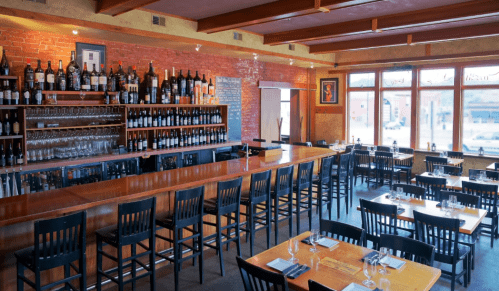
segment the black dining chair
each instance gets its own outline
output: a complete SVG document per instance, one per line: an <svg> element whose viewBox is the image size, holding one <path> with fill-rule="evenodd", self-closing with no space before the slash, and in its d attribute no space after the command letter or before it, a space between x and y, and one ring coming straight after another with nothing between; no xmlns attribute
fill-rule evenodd
<svg viewBox="0 0 499 291"><path fill-rule="evenodd" d="M454 176L461 176L462 174L462 168L458 166L443 165L443 170L444 174L446 174Z"/></svg>
<svg viewBox="0 0 499 291"><path fill-rule="evenodd" d="M398 175L398 182L400 182L400 170L394 167L393 153L387 152L376 151L375 154L376 178L376 184L381 183L379 184L384 185L385 179L389 180L390 189L393 183L393 179L394 175Z"/></svg>
<svg viewBox="0 0 499 291"><path fill-rule="evenodd" d="M486 178L496 181L499 180L499 172L495 171L484 170L476 169L469 169L469 180L474 181L472 180L477 180L478 177L481 171L484 171L486 175Z"/></svg>
<svg viewBox="0 0 499 291"><path fill-rule="evenodd" d="M345 200L346 212L348 215L349 183L349 166L351 155L349 154L344 154L340 156L339 163L337 169L332 171L333 199L337 199L337 218L340 218L340 201L343 197Z"/></svg>
<svg viewBox="0 0 499 291"><path fill-rule="evenodd" d="M391 147L387 146L377 146L376 150L382 152L390 152Z"/></svg>
<svg viewBox="0 0 499 291"><path fill-rule="evenodd" d="M354 184L357 185L357 178L360 174L362 184L364 181L365 176L366 178L368 188L372 177L371 176L375 174L376 169L375 167L375 163L373 163L369 153L369 151L361 150L356 150L352 155L354 161L353 164L353 173L355 181Z"/></svg>
<svg viewBox="0 0 499 291"><path fill-rule="evenodd" d="M320 230L321 234L332 238L360 246L364 246L365 237L365 233L364 229L356 227L355 226L336 221L320 219Z"/></svg>
<svg viewBox="0 0 499 291"><path fill-rule="evenodd" d="M308 214L309 222L309 231L312 227L312 204L313 200L312 193L313 184L312 181L314 165L314 160L309 162L305 162L298 165L298 169L297 178L293 183L294 184L293 189L295 193L293 200L293 204L294 208L293 213L296 214L297 230L297 234L300 234L301 218L301 214L306 213ZM286 200L286 196L285 196L280 199Z"/></svg>
<svg viewBox="0 0 499 291"><path fill-rule="evenodd" d="M447 151L447 155L449 158L460 159L464 159L464 155L463 152L459 151Z"/></svg>
<svg viewBox="0 0 499 291"><path fill-rule="evenodd" d="M321 220L323 215L323 207L326 206L328 211L329 219L331 219L332 213L332 172L333 166L336 156L331 156L322 158L320 167L320 171L317 176L313 181L314 188L313 192L316 193L315 204L319 213L319 220Z"/></svg>
<svg viewBox="0 0 499 291"><path fill-rule="evenodd" d="M300 146L312 147L312 143L310 142L294 142L293 145Z"/></svg>
<svg viewBox="0 0 499 291"><path fill-rule="evenodd" d="M447 158L441 157L430 156L426 156L426 172L433 172L435 164L436 165L447 165L448 161Z"/></svg>
<svg viewBox="0 0 499 291"><path fill-rule="evenodd" d="M373 242L373 248L379 250L380 236L382 234L398 234L397 225L397 206L390 204L384 204L362 199L360 199L360 205L362 224L362 228L366 231L365 240Z"/></svg>
<svg viewBox="0 0 499 291"><path fill-rule="evenodd" d="M394 168L399 170L401 174L403 172L406 176L406 183L409 184L411 178L413 165L414 157L406 159L401 160L397 160L399 159L394 160L395 166L394 164ZM399 148L399 153L403 154L414 155L414 149L410 148Z"/></svg>
<svg viewBox="0 0 499 291"><path fill-rule="evenodd" d="M319 140L315 143L318 145L327 145L327 144L325 140Z"/></svg>
<svg viewBox="0 0 499 291"><path fill-rule="evenodd" d="M280 222L288 220L289 228L289 237L293 237L293 222L292 218L293 210L293 175L294 169L293 164L289 166L277 169L275 184L273 190L271 194L273 213L273 218L275 238L275 245L277 245L279 241L279 232L278 228Z"/></svg>
<svg viewBox="0 0 499 291"><path fill-rule="evenodd" d="M440 200L440 191L446 189L446 184L447 182L445 178L433 177L418 175L416 175L416 185L425 188L425 199L429 200L438 201Z"/></svg>
<svg viewBox="0 0 499 291"><path fill-rule="evenodd" d="M397 190L397 188L402 188L405 195L412 197L412 198L423 199L425 198L425 188L423 187L410 184L395 183L392 187L393 190Z"/></svg>
<svg viewBox="0 0 499 291"><path fill-rule="evenodd" d="M311 279L308 280L309 291L337 291L334 289L332 289L326 286Z"/></svg>
<svg viewBox="0 0 499 291"><path fill-rule="evenodd" d="M286 275L279 273L273 272L259 267L247 262L243 259L237 255L236 260L239 268L243 283L244 289L246 291L267 291L274 290L285 291L289 291Z"/></svg>
<svg viewBox="0 0 499 291"><path fill-rule="evenodd" d="M215 233L204 237L203 240L205 246L215 249L219 256L220 263L221 275L225 277L225 272L223 260L223 246L235 242L237 249L237 255L241 256L240 239L240 209L241 193L242 177L241 177L227 181L219 181L217 187L217 197L204 200L204 215L211 215L216 217L215 223L211 222L211 220L204 220L203 225L215 227ZM222 226L222 217L226 218L227 223ZM209 242L215 239L215 244Z"/></svg>
<svg viewBox="0 0 499 291"><path fill-rule="evenodd" d="M285 144L285 142L283 141L278 141L272 140L271 143L281 144Z"/></svg>
<svg viewBox="0 0 499 291"><path fill-rule="evenodd" d="M480 227L490 229L490 231L480 231L491 235L491 248L493 248L493 244L495 239L499 237L498 228L497 198L498 192L498 186L496 185L462 181L462 192L480 197L479 207L487 211L486 217L491 219L491 223L480 223Z"/></svg>
<svg viewBox="0 0 499 291"><path fill-rule="evenodd" d="M254 240L256 231L262 230L266 230L267 240L267 250L270 246L271 218L272 213L270 193L271 189L271 170L252 174L251 179L249 192L242 194L241 200L241 204L246 207L246 211L242 215L246 216L246 221L242 225L241 230L246 232L246 242L250 237L250 255L254 256ZM257 225L261 225L261 227L256 228Z"/></svg>
<svg viewBox="0 0 499 291"><path fill-rule="evenodd" d="M429 266L433 266L434 262L435 252L435 246L410 238L389 234L380 234L380 248L385 247L391 250L392 255L419 263Z"/></svg>
<svg viewBox="0 0 499 291"><path fill-rule="evenodd" d="M156 229L155 225L156 197L134 202L125 203L118 205L118 225L103 228L96 231L97 257L97 277L96 290L101 290L102 280L102 275L119 286L119 290L123 290L125 284L132 283L132 289L135 289L136 280L149 276L150 290L155 290L155 237ZM108 270L103 270L103 256L117 263L118 267ZM112 252L107 252L102 248L107 245L111 246L116 249L117 256L115 257ZM131 279L124 281L124 270L131 267ZM124 249L130 245L131 253L130 257L124 258ZM137 264L147 271L137 277ZM145 251L137 255L137 244ZM141 257L148 257L148 264L144 263ZM141 242L145 240L149 241L147 245ZM113 274L116 274L117 280Z"/></svg>
<svg viewBox="0 0 499 291"><path fill-rule="evenodd" d="M199 261L199 269L200 283L202 284L204 280L203 265L204 260L203 255L203 218L204 214L203 210L204 200L204 185L199 187L176 191L173 206L173 210L159 215L156 221L156 225L171 231L173 238L166 237L156 233L156 238L164 240L171 245L171 248L157 252L157 255L174 264L174 278L175 290L179 291L179 273L183 262L197 257ZM188 241L192 241L191 245L186 244ZM183 251L184 246L188 252Z"/></svg>
<svg viewBox="0 0 499 291"><path fill-rule="evenodd" d="M450 272L441 268L441 272L451 276L451 291L455 290L455 280L463 277L464 281L464 287L467 287L468 283L469 261L470 248L466 246L459 247L458 243L458 239L460 223L459 219L449 218L434 216L415 211L414 212L414 217L416 233L416 239L422 242L435 246L435 261L452 265L452 271ZM463 270L458 273L457 268L458 263L462 261L463 263Z"/></svg>
<svg viewBox="0 0 499 291"><path fill-rule="evenodd" d="M256 138L252 140L255 142L266 142L266 139L260 139Z"/></svg>
<svg viewBox="0 0 499 291"><path fill-rule="evenodd" d="M23 291L25 282L32 288L38 291L52 289L57 286L64 285L61 289L68 290L77 290L70 282L79 278L79 290L86 290L86 211L81 212L57 218L38 221L34 222L34 245L30 247L14 252L17 263L17 291ZM63 266L64 266L64 278L60 280L42 286L41 277L40 272ZM24 273L26 269L30 270L34 275L34 282L27 278ZM75 271L75 275L71 275L71 268ZM78 260L78 267L73 263Z"/></svg>

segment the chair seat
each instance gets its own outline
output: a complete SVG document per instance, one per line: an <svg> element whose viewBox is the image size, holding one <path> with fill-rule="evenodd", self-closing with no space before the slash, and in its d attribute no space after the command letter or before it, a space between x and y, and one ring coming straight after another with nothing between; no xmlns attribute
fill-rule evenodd
<svg viewBox="0 0 499 291"><path fill-rule="evenodd" d="M157 215L156 218L156 224L162 227L169 229L174 229L175 225L174 224L174 218L175 212L173 211L169 211L161 215Z"/></svg>
<svg viewBox="0 0 499 291"><path fill-rule="evenodd" d="M465 234L459 233L458 241L460 244L471 245L476 243L477 241L477 236L472 234L472 235Z"/></svg>
<svg viewBox="0 0 499 291"><path fill-rule="evenodd" d="M216 198L212 198L204 200L204 206L203 204L204 211L205 213L212 214L216 214L217 212L217 202Z"/></svg>
<svg viewBox="0 0 499 291"><path fill-rule="evenodd" d="M30 269L32 269L34 266L34 246L30 246L32 247L28 247L15 252L14 254L17 259L18 260L22 262L23 264L24 265Z"/></svg>
<svg viewBox="0 0 499 291"><path fill-rule="evenodd" d="M116 225L112 225L98 230L97 229L96 234L101 237L103 241L109 244L116 245L117 245L117 243L118 229Z"/></svg>
<svg viewBox="0 0 499 291"><path fill-rule="evenodd" d="M441 262L451 264L452 262L452 256L439 254L439 250L436 245L435 248L435 260ZM463 245L458 245L459 254L458 255L458 259L460 260L464 260L470 251L470 247ZM455 252L454 251L452 247L451 249L451 253Z"/></svg>
<svg viewBox="0 0 499 291"><path fill-rule="evenodd" d="M245 190L247 191L242 191L241 196L241 198L240 203L244 205L249 205L250 201L250 194L249 190Z"/></svg>
<svg viewBox="0 0 499 291"><path fill-rule="evenodd" d="M394 165L394 169L395 168L402 170L412 170L413 167L411 166L398 165Z"/></svg>

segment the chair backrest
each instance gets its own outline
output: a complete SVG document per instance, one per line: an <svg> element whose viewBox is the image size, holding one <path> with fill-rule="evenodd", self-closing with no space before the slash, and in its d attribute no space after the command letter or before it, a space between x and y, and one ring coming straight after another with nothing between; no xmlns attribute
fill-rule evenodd
<svg viewBox="0 0 499 291"><path fill-rule="evenodd" d="M242 177L240 177L235 179L227 181L219 181L217 189L217 206L218 212L222 214L235 212L239 212L239 208L241 196Z"/></svg>
<svg viewBox="0 0 499 291"><path fill-rule="evenodd" d="M127 245L142 241L155 235L155 223L156 201L156 197L133 202L125 203L118 205L118 226L117 241L119 245Z"/></svg>
<svg viewBox="0 0 499 291"><path fill-rule="evenodd" d="M266 142L266 139L259 139L255 138L254 140L253 138L253 141L258 142Z"/></svg>
<svg viewBox="0 0 499 291"><path fill-rule="evenodd" d="M480 197L479 206L482 210L483 209L487 210L487 216L493 216L497 215L497 203L498 187L497 185L478 183L466 181L462 181L462 192Z"/></svg>
<svg viewBox="0 0 499 291"><path fill-rule="evenodd" d="M349 164L351 157L351 155L349 154L342 154L344 155L340 155L340 159L339 164L337 169L337 173L339 181L347 181L349 168Z"/></svg>
<svg viewBox="0 0 499 291"><path fill-rule="evenodd" d="M405 184L397 183L392 185L392 189L395 190L400 187L403 188L403 191L405 194L414 198L423 199L425 198L425 188L423 187L409 184Z"/></svg>
<svg viewBox="0 0 499 291"><path fill-rule="evenodd" d="M379 203L362 199L360 199L360 204L362 223L362 227L366 233L366 239L372 241L376 243L379 241L379 237L381 233L393 234L397 234L397 206Z"/></svg>
<svg viewBox="0 0 499 291"><path fill-rule="evenodd" d="M313 280L309 279L308 281L309 291L337 291L333 289L332 289Z"/></svg>
<svg viewBox="0 0 499 291"><path fill-rule="evenodd" d="M381 234L380 241L380 247L386 247L392 250L392 255L409 260L430 266L433 266L435 254L435 247L426 243L409 238L396 235L386 234Z"/></svg>
<svg viewBox="0 0 499 291"><path fill-rule="evenodd" d="M414 215L416 235L416 239L427 244L435 246L435 259L440 262L444 258L451 258L453 262L457 262L459 254L458 242L459 228L460 223L458 219L449 218L434 216L415 211L414 210Z"/></svg>
<svg viewBox="0 0 499 291"><path fill-rule="evenodd" d="M475 180L477 179L479 174L481 171L485 171L487 179L488 178L496 181L499 180L499 172L495 171L482 170L478 169L469 169L469 175L468 175L470 180Z"/></svg>
<svg viewBox="0 0 499 291"><path fill-rule="evenodd" d="M461 176L462 174L462 168L458 166L454 166L444 165L443 168L444 174L447 174L455 176Z"/></svg>
<svg viewBox="0 0 499 291"><path fill-rule="evenodd" d="M326 145L327 144L325 140L319 140L315 143L318 145Z"/></svg>
<svg viewBox="0 0 499 291"><path fill-rule="evenodd" d="M464 156L463 152L457 151L447 151L447 155L449 158L462 159L464 158Z"/></svg>
<svg viewBox="0 0 499 291"><path fill-rule="evenodd" d="M410 158L401 160L395 160L395 165L400 166L411 167L412 169L414 158L415 157ZM410 148L399 148L399 153L403 154L407 154L414 155L414 149Z"/></svg>
<svg viewBox="0 0 499 291"><path fill-rule="evenodd" d="M236 256L236 259L241 275L245 291L272 291L270 290L288 291L287 277L280 273L277 273L266 270L247 262L239 256Z"/></svg>
<svg viewBox="0 0 499 291"><path fill-rule="evenodd" d="M405 154L414 154L414 149L410 148L405 148L401 147L400 149L399 147L399 152Z"/></svg>
<svg viewBox="0 0 499 291"><path fill-rule="evenodd" d="M297 187L299 191L303 189L308 189L312 190L312 181L314 166L314 161L312 161L308 162L300 163L298 167Z"/></svg>
<svg viewBox="0 0 499 291"><path fill-rule="evenodd" d="M353 155L353 159L354 163L353 168L354 166L354 171L356 171L360 169L366 169L366 170L371 168L371 159L369 153L369 151L363 150L356 150Z"/></svg>
<svg viewBox="0 0 499 291"><path fill-rule="evenodd" d="M279 197L285 195L292 194L293 186L293 173L294 169L293 165L289 165L291 166L283 167L277 169L275 186L274 190L274 194Z"/></svg>
<svg viewBox="0 0 499 291"><path fill-rule="evenodd" d="M293 145L301 146L312 147L312 143L310 142L294 142Z"/></svg>
<svg viewBox="0 0 499 291"><path fill-rule="evenodd" d="M285 142L283 141L276 141L272 140L271 143L281 144L285 144Z"/></svg>
<svg viewBox="0 0 499 291"><path fill-rule="evenodd" d="M361 144L354 144L353 147L353 149L358 150L359 150L363 147L362 146Z"/></svg>
<svg viewBox="0 0 499 291"><path fill-rule="evenodd" d="M321 168L319 177L322 185L329 184L331 177L332 173L332 169L336 156L329 156L331 157L326 157L322 158L321 163Z"/></svg>
<svg viewBox="0 0 499 291"><path fill-rule="evenodd" d="M177 229L192 225L197 223L201 223L203 215L204 193L204 186L189 189L176 191L175 198L174 207L175 215L175 219L174 223Z"/></svg>
<svg viewBox="0 0 499 291"><path fill-rule="evenodd" d="M61 266L63 261L74 261L80 259L85 259L86 243L86 211L77 213L57 218L38 221L34 223L34 267L43 270L51 269L58 266Z"/></svg>
<svg viewBox="0 0 499 291"><path fill-rule="evenodd" d="M393 171L394 167L393 153L380 151L376 151L375 154L376 167L378 171L386 171L388 172Z"/></svg>
<svg viewBox="0 0 499 291"><path fill-rule="evenodd" d="M446 189L446 178L430 177L426 176L416 175L416 185L425 188L425 199L432 200L436 201L439 200L440 191Z"/></svg>
<svg viewBox="0 0 499 291"><path fill-rule="evenodd" d="M434 168L434 165L447 165L447 158L431 156L426 156L426 171L429 172L433 172Z"/></svg>
<svg viewBox="0 0 499 291"><path fill-rule="evenodd" d="M480 204L480 197L465 193L453 191L441 191L440 194L440 201L444 200L448 200L450 195L452 195L456 196L457 202L464 206L471 207L479 208Z"/></svg>
<svg viewBox="0 0 499 291"><path fill-rule="evenodd" d="M390 147L388 146L377 146L377 151L384 152L390 152Z"/></svg>
<svg viewBox="0 0 499 291"><path fill-rule="evenodd" d="M268 202L270 201L271 181L271 169L266 171L257 173L253 173L251 176L250 190L249 195L249 201L253 204L258 204L266 201Z"/></svg>
<svg viewBox="0 0 499 291"><path fill-rule="evenodd" d="M360 245L358 246L363 246L365 237L365 233L364 229L356 227L352 225L347 224L335 221L320 219L320 231L322 235L325 235L333 238L339 240L353 244Z"/></svg>

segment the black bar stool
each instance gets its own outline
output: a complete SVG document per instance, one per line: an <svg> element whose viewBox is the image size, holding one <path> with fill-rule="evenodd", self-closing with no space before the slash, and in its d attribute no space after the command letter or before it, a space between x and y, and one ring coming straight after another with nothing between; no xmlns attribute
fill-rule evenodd
<svg viewBox="0 0 499 291"><path fill-rule="evenodd" d="M297 228L297 234L300 234L300 217L302 213L308 213L309 221L309 231L312 226L312 180L314 165L314 161L309 161L311 162L300 163L298 167L298 176L293 189L295 192L294 204L295 208L294 213L296 214Z"/></svg>
<svg viewBox="0 0 499 291"><path fill-rule="evenodd" d="M203 224L216 227L216 231L214 234L207 236L203 239L205 246L216 249L219 256L220 262L221 276L225 275L223 260L223 246L227 243L227 247L233 240L237 246L237 255L241 256L240 241L240 209L241 193L242 177L232 180L218 182L217 191L217 198L207 199L204 203L204 208L205 214L216 216L216 224L209 221L203 221ZM226 217L227 221L226 225L222 227L222 217ZM207 242L215 238L215 245ZM234 231L234 235L230 234L233 229ZM222 233L226 230L226 234ZM226 240L222 241L223 237Z"/></svg>
<svg viewBox="0 0 499 291"><path fill-rule="evenodd" d="M34 225L34 246L23 249L14 253L17 261L17 290L20 291L24 290L24 283L26 283L37 291L49 289L59 285L64 284L66 290L77 290L70 282L71 281L79 278L79 290L86 290L86 212L81 212L58 218L39 221L36 221ZM40 272L58 267L64 266L64 279L41 286ZM23 275L26 268L32 271L35 275L35 283L29 280ZM72 268L77 272L72 277L70 274L70 268ZM78 268L72 263L78 259Z"/></svg>
<svg viewBox="0 0 499 291"><path fill-rule="evenodd" d="M321 159L321 169L319 175L313 180L313 184L315 185L317 189L315 192L317 193L316 199L317 209L319 213L319 221L322 220L322 211L325 204L327 207L330 221L332 218L332 170L335 158L337 158L334 156L326 157Z"/></svg>
<svg viewBox="0 0 499 291"><path fill-rule="evenodd" d="M278 169L276 175L276 180L273 191L271 195L273 202L273 208L274 216L273 220L275 227L275 244L277 245L279 240L278 239L279 233L278 228L279 222L289 220L289 237L292 237L293 229L292 221L293 205L293 173L294 169L293 165L289 165L291 166L283 167ZM280 215L283 218L279 218Z"/></svg>
<svg viewBox="0 0 499 291"><path fill-rule="evenodd" d="M351 154L344 154L340 156L339 161L338 168L332 171L332 182L333 192L335 188L337 190L333 194L332 198L337 200L337 218L340 219L340 199L345 198L346 212L348 215L348 204L349 196L348 198L349 190L349 174Z"/></svg>
<svg viewBox="0 0 499 291"><path fill-rule="evenodd" d="M184 261L198 257L199 261L199 267L200 283L203 284L203 244L202 240L203 236L203 219L204 191L204 186L185 190L176 191L175 195L174 210L166 213L156 219L156 225L173 231L173 239L157 234L156 237L173 244L172 248L156 253L159 256L169 261L174 263L175 290L178 291L178 274ZM188 248L192 253L185 257L183 256L182 247ZM183 237L184 230L191 234L187 237ZM192 246L185 243L189 240L192 240ZM167 253L173 253L173 259L168 256Z"/></svg>
<svg viewBox="0 0 499 291"><path fill-rule="evenodd" d="M147 199L118 205L118 225L106 227L96 231L97 255L97 277L96 290L100 291L102 283L102 275L118 285L120 291L124 289L125 284L132 283L132 289L135 289L136 280L150 276L150 290L155 290L155 223L156 197ZM102 270L102 261L104 256L116 262L118 266L109 270ZM112 256L111 254L103 251L104 245L110 245L117 249L117 257ZM123 258L123 248L130 245L131 251L131 256L127 258ZM124 269L131 267L131 278L124 282ZM146 272L138 276L136 269L137 264L143 267ZM149 266L137 259L145 256L149 256ZM143 248L144 252L137 254L136 245L138 245ZM148 244L147 246L141 242L148 239ZM116 280L112 273L117 273L118 279Z"/></svg>
<svg viewBox="0 0 499 291"><path fill-rule="evenodd" d="M270 197L271 183L271 169L260 173L255 173L251 175L251 180L249 192L242 194L241 201L242 205L246 206L246 212L242 214L246 217L246 221L241 225L245 225L240 229L246 232L246 242L250 236L250 252L251 258L254 254L254 236L256 231L259 230L266 229L267 237L267 249L270 248L271 215L271 201ZM264 226L258 229L254 228L257 223Z"/></svg>

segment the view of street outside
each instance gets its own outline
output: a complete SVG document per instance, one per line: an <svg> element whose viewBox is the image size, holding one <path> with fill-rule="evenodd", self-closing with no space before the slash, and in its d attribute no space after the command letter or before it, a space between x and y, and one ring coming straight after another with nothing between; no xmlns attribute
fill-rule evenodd
<svg viewBox="0 0 499 291"><path fill-rule="evenodd" d="M391 146L396 140L398 147L410 147L411 119L411 91L382 91L383 100L382 113L381 117L382 121L382 145L387 146Z"/></svg>
<svg viewBox="0 0 499 291"><path fill-rule="evenodd" d="M360 92L349 92L349 115L350 135L347 140L352 143L352 135L356 143L359 138L362 144L374 144L374 91L364 91Z"/></svg>
<svg viewBox="0 0 499 291"><path fill-rule="evenodd" d="M281 135L285 135L289 136L290 134L290 89L281 89L281 116L282 120Z"/></svg>

